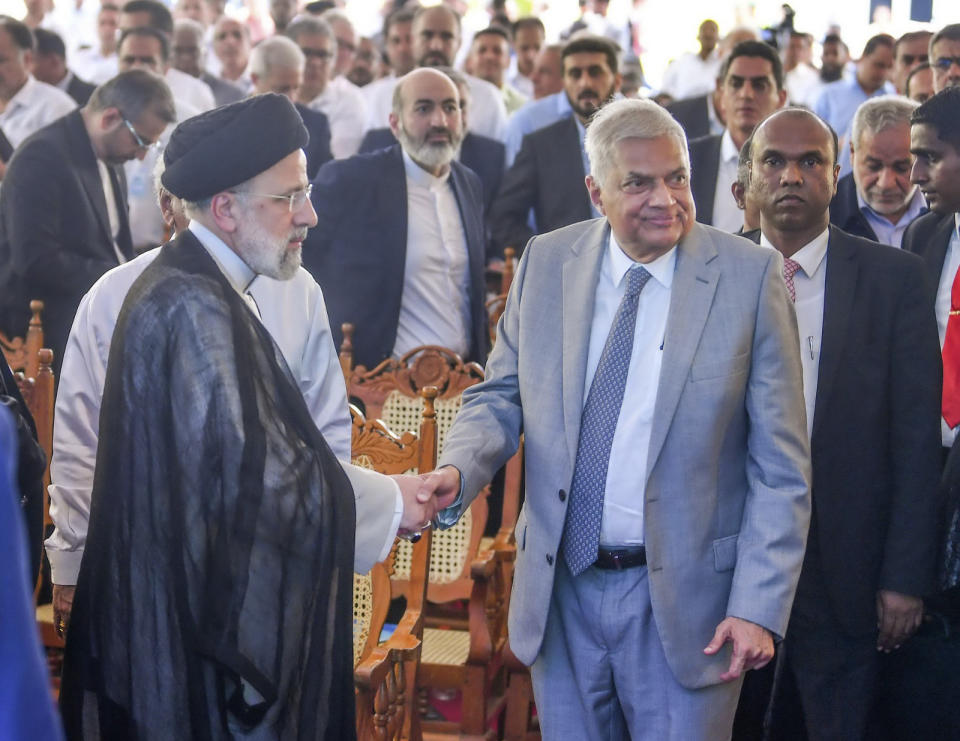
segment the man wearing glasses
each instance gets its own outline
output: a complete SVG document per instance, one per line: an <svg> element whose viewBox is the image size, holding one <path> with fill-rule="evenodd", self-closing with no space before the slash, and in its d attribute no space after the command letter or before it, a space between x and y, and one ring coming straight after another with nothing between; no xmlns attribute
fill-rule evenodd
<svg viewBox="0 0 960 741"><path fill-rule="evenodd" d="M144 159L150 146L174 118L174 103L164 80L140 69L122 74L97 88L87 105L41 129L21 144L8 167L0 197L0 329L12 335L22 336L29 320L29 301L37 298L44 302L45 345L53 349L57 376L72 320L83 295L103 273L133 257L127 198L127 185L122 164L130 159Z"/></svg>
<svg viewBox="0 0 960 741"><path fill-rule="evenodd" d="M934 71L934 92L937 93L949 86L960 86L960 23L946 25L932 37L930 44L930 63Z"/></svg>
<svg viewBox="0 0 960 741"><path fill-rule="evenodd" d="M113 334L106 373L88 537L78 579L61 695L65 725L71 738L130 738L138 728L170 738L349 738L354 731L351 640L352 574L387 556L395 534L416 531L436 513L431 497L417 498L418 478L388 477L340 463L302 395L302 384L267 324L268 311L251 293L251 284L266 279L288 284L300 274L300 250L308 229L316 224L302 149L309 136L292 104L283 96L266 94L208 112L178 125L164 151L163 187L181 201L190 225L161 249L128 291Z"/></svg>

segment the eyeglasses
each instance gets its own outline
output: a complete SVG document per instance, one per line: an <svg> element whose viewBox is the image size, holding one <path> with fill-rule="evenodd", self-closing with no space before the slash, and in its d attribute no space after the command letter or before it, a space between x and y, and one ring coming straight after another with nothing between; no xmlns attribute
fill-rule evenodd
<svg viewBox="0 0 960 741"><path fill-rule="evenodd" d="M287 195L268 194L245 191L229 191L238 195L260 197L284 200L288 202L289 212L294 212L302 208L311 196L313 184Z"/></svg>
<svg viewBox="0 0 960 741"><path fill-rule="evenodd" d="M123 122L133 137L138 148L143 150L144 152L148 152L159 145L159 141L150 143L144 141L130 122L124 117L122 117Z"/></svg>
<svg viewBox="0 0 960 741"><path fill-rule="evenodd" d="M319 50L306 48L300 49L306 58L315 58L322 61L326 61L330 59L334 56L332 52L327 50Z"/></svg>
<svg viewBox="0 0 960 741"><path fill-rule="evenodd" d="M940 57L934 62L934 66L938 68L941 71L946 72L955 64L960 66L960 56L955 57Z"/></svg>

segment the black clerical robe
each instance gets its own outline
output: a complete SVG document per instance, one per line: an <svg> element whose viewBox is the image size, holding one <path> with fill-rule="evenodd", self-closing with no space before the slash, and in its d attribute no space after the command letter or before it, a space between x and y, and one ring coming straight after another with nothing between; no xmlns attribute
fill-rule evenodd
<svg viewBox="0 0 960 741"><path fill-rule="evenodd" d="M276 344L190 232L166 246L128 292L112 343L104 393L89 535L79 577L67 645L61 704L69 738L204 739L341 739L354 737L352 670L352 582L355 510L351 485L312 420Z"/></svg>

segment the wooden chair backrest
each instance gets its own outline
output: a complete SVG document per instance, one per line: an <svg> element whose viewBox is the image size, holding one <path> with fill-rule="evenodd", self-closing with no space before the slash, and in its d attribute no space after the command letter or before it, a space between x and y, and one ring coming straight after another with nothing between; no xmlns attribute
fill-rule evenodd
<svg viewBox="0 0 960 741"><path fill-rule="evenodd" d="M8 337L0 331L0 346L7 363L13 371L22 371L27 378L36 378L40 369L39 351L43 348L44 338L41 316L44 306L44 302L34 299L30 304L31 316L27 329L25 337Z"/></svg>

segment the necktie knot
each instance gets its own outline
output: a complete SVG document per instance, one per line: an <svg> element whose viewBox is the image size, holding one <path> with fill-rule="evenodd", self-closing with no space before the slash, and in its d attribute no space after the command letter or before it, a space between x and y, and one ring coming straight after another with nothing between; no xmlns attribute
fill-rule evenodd
<svg viewBox="0 0 960 741"><path fill-rule="evenodd" d="M632 297L638 295L642 290L647 282L651 278L651 274L642 266L632 266L627 273L627 279L626 296Z"/></svg>
<svg viewBox="0 0 960 741"><path fill-rule="evenodd" d="M792 301L796 302L796 294L794 282L794 275L799 271L801 267L799 263L789 258L785 257L783 267L783 277Z"/></svg>

